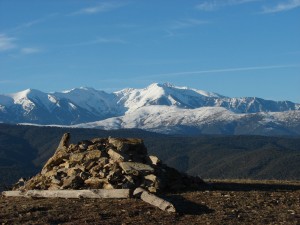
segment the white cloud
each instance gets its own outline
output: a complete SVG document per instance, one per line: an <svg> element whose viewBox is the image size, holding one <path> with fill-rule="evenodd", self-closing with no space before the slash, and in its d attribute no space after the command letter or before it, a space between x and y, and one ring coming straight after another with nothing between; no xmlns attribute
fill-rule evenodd
<svg viewBox="0 0 300 225"><path fill-rule="evenodd" d="M213 11L219 8L220 6L217 2L213 1L209 1L211 2L204 2L200 4L197 5L196 8L197 9L204 11Z"/></svg>
<svg viewBox="0 0 300 225"><path fill-rule="evenodd" d="M6 32L7 33L14 33L19 32L26 29L30 28L34 26L45 22L53 18L58 18L56 17L60 15L59 13L52 13L40 18L26 22L22 23L15 27L13 27Z"/></svg>
<svg viewBox="0 0 300 225"><path fill-rule="evenodd" d="M26 55L30 54L34 54L40 52L41 50L42 49L30 47L21 47L16 45L15 42L17 39L13 37L10 37L4 34L0 34L0 52L4 52L5 51L14 49L14 53L18 53Z"/></svg>
<svg viewBox="0 0 300 225"><path fill-rule="evenodd" d="M228 6L231 6L244 4L258 1L262 1L260 0L212 0L208 1L205 1L201 3L196 6L196 9L204 11L214 11L220 8Z"/></svg>
<svg viewBox="0 0 300 225"><path fill-rule="evenodd" d="M179 20L175 21L171 27L171 29L182 29L192 27L198 26L210 23L210 22L205 20L191 19L186 19L182 20Z"/></svg>
<svg viewBox="0 0 300 225"><path fill-rule="evenodd" d="M191 75L215 73L235 72L245 71L260 70L276 69L283 68L291 68L300 67L300 64L295 64L291 65L278 65L264 66L246 67L231 68L213 69L208 70L190 71L179 72L160 74L155 74L147 76L145 77L151 77L151 78L155 77L170 76L174 76Z"/></svg>
<svg viewBox="0 0 300 225"><path fill-rule="evenodd" d="M27 22L22 24L18 26L11 30L15 30L17 31L23 29L29 28L44 21L44 18L40 18L42 19L38 19Z"/></svg>
<svg viewBox="0 0 300 225"><path fill-rule="evenodd" d="M27 48L29 47L20 49L20 52L23 54L33 54L41 52L41 49L35 48Z"/></svg>
<svg viewBox="0 0 300 225"><path fill-rule="evenodd" d="M123 3L109 2L104 2L97 5L98 6L84 8L78 11L76 11L70 14L70 15L74 15L93 14L104 12L111 11L118 8L122 7L126 4Z"/></svg>
<svg viewBox="0 0 300 225"><path fill-rule="evenodd" d="M277 5L270 7L264 7L262 13L275 13L285 11L291 10L296 8L300 7L300 0L287 0L289 1L282 2L277 4Z"/></svg>
<svg viewBox="0 0 300 225"><path fill-rule="evenodd" d="M15 48L16 46L14 42L15 42L16 38L6 36L5 34L0 34L0 52L3 51L4 51Z"/></svg>

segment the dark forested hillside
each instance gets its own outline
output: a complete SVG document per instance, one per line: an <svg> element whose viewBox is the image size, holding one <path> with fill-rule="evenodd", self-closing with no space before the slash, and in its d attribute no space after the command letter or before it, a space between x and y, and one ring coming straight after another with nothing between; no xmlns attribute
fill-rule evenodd
<svg viewBox="0 0 300 225"><path fill-rule="evenodd" d="M96 137L136 137L143 138L150 154L156 155L169 165L189 174L198 175L203 178L239 178L272 179L295 179L300 180L300 138L252 136L208 136L186 137L177 137L158 134L135 129L107 131L95 129L76 129L52 127L41 127L0 124L0 183L10 183L15 182L20 176L30 176L35 174L55 150L63 133L67 132L71 132L71 142L75 143L81 140Z"/></svg>
<svg viewBox="0 0 300 225"><path fill-rule="evenodd" d="M169 165L178 169L194 175L198 175L203 178L238 178L267 179L300 179L300 138L284 138L256 136L228 136L224 137L210 136L204 136L200 137L171 137L162 142L156 142L148 143L148 147L153 153L161 156Z"/></svg>

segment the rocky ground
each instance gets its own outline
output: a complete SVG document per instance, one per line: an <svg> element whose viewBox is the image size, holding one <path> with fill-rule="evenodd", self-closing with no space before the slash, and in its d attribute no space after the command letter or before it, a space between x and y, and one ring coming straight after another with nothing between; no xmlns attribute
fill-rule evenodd
<svg viewBox="0 0 300 225"><path fill-rule="evenodd" d="M0 224L114 224L221 224L300 224L300 182L256 181L247 181L243 180L237 181L218 181L208 181L206 186L202 190L172 194L167 194L165 197L173 203L177 209L177 213L167 213L156 208L138 199L124 199L120 200L114 199L36 199L5 197L0 197Z"/></svg>

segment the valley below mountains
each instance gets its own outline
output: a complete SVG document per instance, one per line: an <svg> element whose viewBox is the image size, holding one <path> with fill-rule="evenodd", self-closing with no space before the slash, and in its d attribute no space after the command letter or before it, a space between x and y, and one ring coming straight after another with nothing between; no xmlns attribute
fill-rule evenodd
<svg viewBox="0 0 300 225"><path fill-rule="evenodd" d="M93 129L67 128L17 125L0 124L0 190L2 185L9 185L16 182L21 177L30 177L36 174L44 166L46 162L54 153L61 138L64 133L70 132L72 143L76 143L81 140L87 140L98 137L108 138L109 137L139 138L143 139L149 154L157 156L167 165L185 173L205 179L213 178L216 179L268 179L291 180L300 180L300 154L299 150L300 142L300 137L275 137L240 135L229 136L224 135L176 136L160 134L136 129L107 130Z"/></svg>
<svg viewBox="0 0 300 225"><path fill-rule="evenodd" d="M248 97L232 98L213 93L185 87L177 87L170 84L159 84L155 83L143 89L136 89L130 88L110 93L89 88L76 88L68 91L51 93L45 93L38 90L28 89L17 93L0 95L0 122L5 123L58 126L84 128L96 128L109 130L113 129L136 128L166 134L192 135L207 134L241 135L288 135L295 136L300 135L300 104L287 101L273 101L255 97Z"/></svg>

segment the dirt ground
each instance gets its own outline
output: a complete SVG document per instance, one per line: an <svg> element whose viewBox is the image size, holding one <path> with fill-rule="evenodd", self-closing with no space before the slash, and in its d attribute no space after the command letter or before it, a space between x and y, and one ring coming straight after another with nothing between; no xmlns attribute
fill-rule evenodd
<svg viewBox="0 0 300 225"><path fill-rule="evenodd" d="M270 181L266 182L250 181L218 181L208 181L206 186L202 190L171 194L164 195L164 197L172 202L177 209L177 213L167 213L144 202L138 199L124 199L120 200L112 199L36 199L5 197L0 197L0 224L93 224L204 224L300 224L300 182L286 182Z"/></svg>

